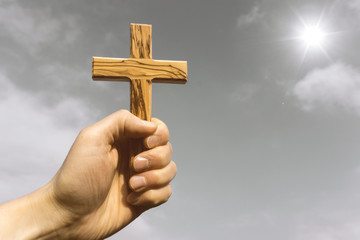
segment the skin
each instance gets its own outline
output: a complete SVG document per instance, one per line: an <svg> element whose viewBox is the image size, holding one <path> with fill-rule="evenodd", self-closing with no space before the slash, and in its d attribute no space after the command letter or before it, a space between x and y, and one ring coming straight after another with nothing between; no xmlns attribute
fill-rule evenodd
<svg viewBox="0 0 360 240"><path fill-rule="evenodd" d="M76 139L59 171L49 183L34 192L16 200L0 205L0 239L103 239L115 233L123 228L142 213L167 201L171 194L170 181L175 177L177 169L175 163L171 161L172 149L169 139L169 133L165 124L158 119L154 119L150 122L142 121L127 111L121 110L82 130ZM147 150L137 155L129 167L129 139L137 139L143 143ZM130 167L133 173L130 178Z"/></svg>

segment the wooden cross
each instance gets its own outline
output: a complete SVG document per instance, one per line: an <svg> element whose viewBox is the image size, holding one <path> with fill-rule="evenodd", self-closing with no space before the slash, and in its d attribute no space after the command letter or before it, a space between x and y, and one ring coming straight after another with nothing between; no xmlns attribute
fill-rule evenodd
<svg viewBox="0 0 360 240"><path fill-rule="evenodd" d="M135 24L130 24L130 59L93 57L92 72L92 76L93 80L117 81L130 81L130 111L139 118L149 121L151 120L151 91L152 83L177 83L184 84L187 80L187 61L174 61L152 60L152 40L151 25ZM130 162L132 162L135 155L145 150L140 142L130 142L131 153L130 154Z"/></svg>
<svg viewBox="0 0 360 240"><path fill-rule="evenodd" d="M151 25L137 24L130 24L130 59L93 57L92 76L93 80L118 81L130 81L130 111L135 115L144 120L151 121L151 91L152 83L186 83L187 79L187 61L174 61L152 60L152 42Z"/></svg>

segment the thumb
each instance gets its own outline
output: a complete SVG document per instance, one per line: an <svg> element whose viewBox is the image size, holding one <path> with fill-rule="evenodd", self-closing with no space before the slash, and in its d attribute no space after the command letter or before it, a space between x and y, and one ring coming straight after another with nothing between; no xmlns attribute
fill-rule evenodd
<svg viewBox="0 0 360 240"><path fill-rule="evenodd" d="M157 123L142 120L129 112L129 111L125 110L121 110L112 114L95 124L101 129L105 130L106 135L109 137L108 141L113 142L120 139L124 137L131 138L142 138L148 136L152 134L156 131L157 127Z"/></svg>

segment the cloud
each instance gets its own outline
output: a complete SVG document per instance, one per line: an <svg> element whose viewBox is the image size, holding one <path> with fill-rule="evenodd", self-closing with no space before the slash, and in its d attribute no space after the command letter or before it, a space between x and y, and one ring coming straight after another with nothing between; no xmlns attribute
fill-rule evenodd
<svg viewBox="0 0 360 240"><path fill-rule="evenodd" d="M81 128L91 123L91 118L90 109L78 99L68 98L62 101L50 108L46 107L36 95L25 92L16 88L8 77L5 72L0 70L0 114L1 118L0 127L1 136L0 141L0 154L1 158L0 165L0 202L6 201L30 192L49 181L61 164L77 134Z"/></svg>
<svg viewBox="0 0 360 240"><path fill-rule="evenodd" d="M44 8L39 9L37 8L24 8L15 1L1 4L0 13L0 36L11 41L16 42L27 49L32 54L36 53L45 43L49 43L56 40L57 45L60 45L72 43L76 38L79 33L76 22L74 18L64 14L58 19L53 15L50 9Z"/></svg>
<svg viewBox="0 0 360 240"><path fill-rule="evenodd" d="M238 23L237 23L239 27L242 27L247 26L256 22L263 18L264 15L263 12L261 12L259 5L255 5L248 14L241 15L238 19Z"/></svg>
<svg viewBox="0 0 360 240"><path fill-rule="evenodd" d="M319 108L324 108L328 110L332 110L340 108L349 112L353 112L360 115L360 73L358 70L351 66L341 62L337 62L322 69L316 69L309 73L295 85L293 93L300 102L303 109L310 111Z"/></svg>
<svg viewBox="0 0 360 240"><path fill-rule="evenodd" d="M349 7L350 7L360 12L360 1L358 0L348 0L347 2Z"/></svg>

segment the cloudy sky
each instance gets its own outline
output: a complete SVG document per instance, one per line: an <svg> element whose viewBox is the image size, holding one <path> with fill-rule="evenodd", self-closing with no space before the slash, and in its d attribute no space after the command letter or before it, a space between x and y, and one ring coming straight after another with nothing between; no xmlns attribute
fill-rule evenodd
<svg viewBox="0 0 360 240"><path fill-rule="evenodd" d="M25 195L48 182L60 166L79 131L84 127L119 109L129 107L129 86L125 83L95 82L91 81L91 57L96 56L125 58L129 56L129 26L131 22L153 24L153 59L188 60L189 82L185 85L157 84L153 86L153 115L165 121L169 125L174 152L173 159L178 165L178 174L173 184L174 193L169 202L146 213L125 229L109 239L170 239L181 240L206 239L287 240L351 240L360 238L360 55L360 0L257 0L196 1L156 0L152 1L18 0L0 0L0 203ZM323 39L314 44L314 39L305 42L304 31L315 26L323 32L315 33Z"/></svg>

